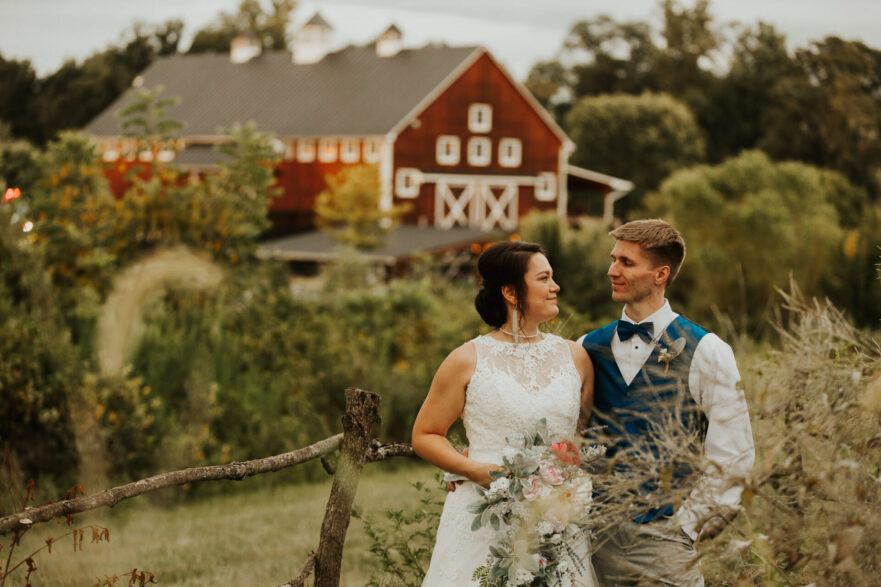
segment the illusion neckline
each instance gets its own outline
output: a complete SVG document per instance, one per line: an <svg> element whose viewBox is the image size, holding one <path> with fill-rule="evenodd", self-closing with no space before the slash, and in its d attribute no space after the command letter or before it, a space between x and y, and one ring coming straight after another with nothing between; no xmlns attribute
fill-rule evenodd
<svg viewBox="0 0 881 587"><path fill-rule="evenodd" d="M533 342L523 340L515 344L513 341L505 341L499 340L491 336L489 333L481 336L481 338L489 341L494 344L502 345L502 346L519 348L524 347L529 348L537 346L550 340L554 335L546 332L542 332L542 338Z"/></svg>

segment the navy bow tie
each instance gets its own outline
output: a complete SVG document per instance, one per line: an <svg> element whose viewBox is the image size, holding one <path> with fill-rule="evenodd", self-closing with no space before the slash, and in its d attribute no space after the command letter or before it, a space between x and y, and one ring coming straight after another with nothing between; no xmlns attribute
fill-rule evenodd
<svg viewBox="0 0 881 587"><path fill-rule="evenodd" d="M647 343L651 343L653 336L653 322L645 322L637 324L623 320L619 320L617 326L617 330L620 340L625 341L630 339L635 334Z"/></svg>

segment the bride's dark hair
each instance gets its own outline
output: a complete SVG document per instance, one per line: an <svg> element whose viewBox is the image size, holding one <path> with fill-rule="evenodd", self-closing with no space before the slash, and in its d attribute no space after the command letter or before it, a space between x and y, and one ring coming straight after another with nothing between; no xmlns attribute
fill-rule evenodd
<svg viewBox="0 0 881 587"><path fill-rule="evenodd" d="M523 315L522 302L525 298L526 290L525 276L530 258L537 253L545 254L543 248L535 243L517 241L497 243L486 249L479 258L477 266L482 282L475 299L475 306L482 319L489 325L497 328L502 326L508 318L507 305L501 291L502 287L506 285L513 286L517 297L516 309Z"/></svg>

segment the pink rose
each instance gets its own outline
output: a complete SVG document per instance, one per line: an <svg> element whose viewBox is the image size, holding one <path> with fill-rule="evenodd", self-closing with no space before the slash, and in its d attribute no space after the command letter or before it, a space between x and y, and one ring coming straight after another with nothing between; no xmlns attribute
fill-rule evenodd
<svg viewBox="0 0 881 587"><path fill-rule="evenodd" d="M579 450L573 442L569 440L562 440L564 441L552 443L552 450L557 458L564 462L577 466L581 464L581 458Z"/></svg>
<svg viewBox="0 0 881 587"><path fill-rule="evenodd" d="M535 475L531 475L524 483L523 492L523 497L527 500L532 501L544 494L548 489L544 484L539 476Z"/></svg>
<svg viewBox="0 0 881 587"><path fill-rule="evenodd" d="M542 461L539 466L539 470L542 480L546 483L554 486L562 484L564 480L561 470L556 466L547 461Z"/></svg>

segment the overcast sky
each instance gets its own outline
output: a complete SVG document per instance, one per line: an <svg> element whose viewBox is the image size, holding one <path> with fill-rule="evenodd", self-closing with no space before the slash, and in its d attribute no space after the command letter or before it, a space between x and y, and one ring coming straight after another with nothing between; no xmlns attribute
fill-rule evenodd
<svg viewBox="0 0 881 587"><path fill-rule="evenodd" d="M481 44L489 48L517 79L524 79L534 62L554 57L573 22L606 13L618 20L661 21L658 0L615 0L607 2L572 0L301 0L294 15L295 27L309 18L317 9L334 26L336 45L369 42L394 21L403 32L405 45L419 47L430 41L459 45ZM240 0L0 0L0 53L4 58L29 59L41 76L53 72L68 57L79 60L119 39L137 21L157 25L173 17L185 21L184 47L196 31L213 20L220 11L235 12ZM737 21L751 25L761 19L772 24L787 36L791 46L805 46L807 42L831 35L863 41L875 48L881 48L881 0L711 0L711 11L718 23ZM693 0L681 0L684 5L693 5Z"/></svg>

